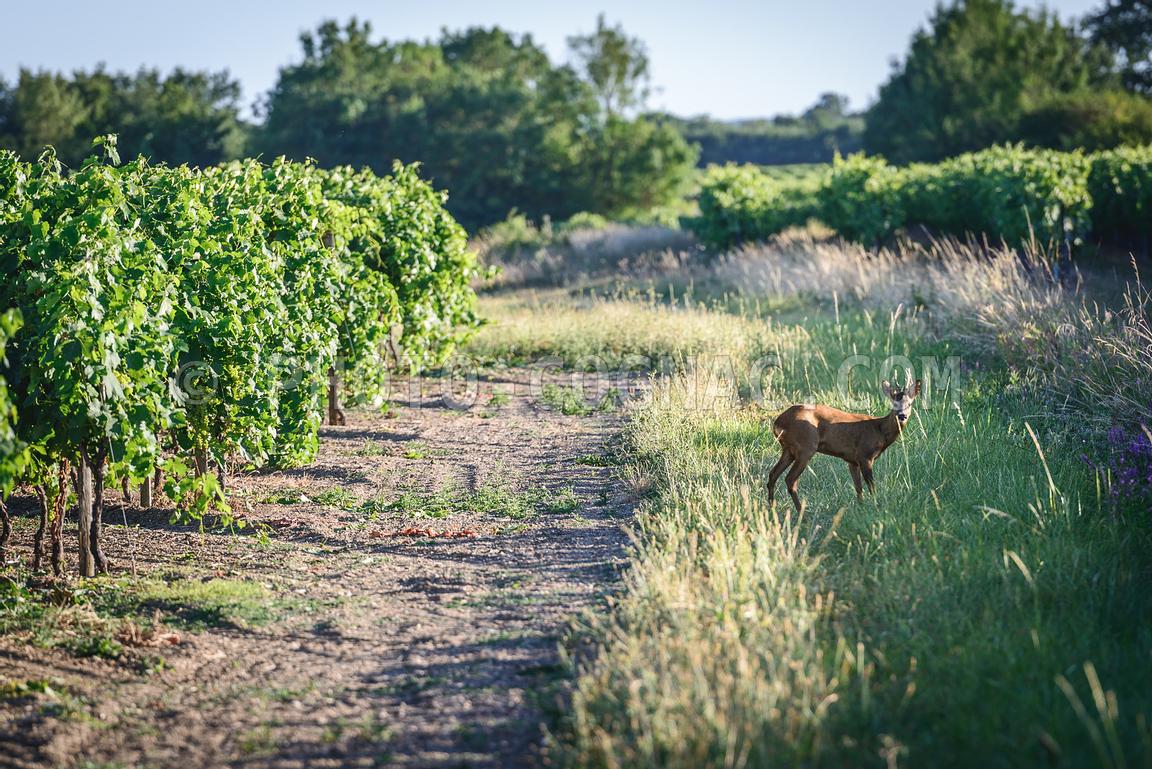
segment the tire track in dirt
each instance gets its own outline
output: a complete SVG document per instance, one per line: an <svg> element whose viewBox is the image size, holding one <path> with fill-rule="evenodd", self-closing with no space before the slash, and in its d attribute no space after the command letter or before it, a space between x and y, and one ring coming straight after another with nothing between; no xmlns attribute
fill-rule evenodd
<svg viewBox="0 0 1152 769"><path fill-rule="evenodd" d="M563 416L539 406L528 395L529 372L513 372L483 384L479 406L464 412L444 408L438 394L419 394L391 417L351 411L347 427L324 428L320 459L306 469L239 476L230 487L251 520L277 523L268 543L256 537L196 532L164 524L165 513L128 510L133 529L111 526L107 539L122 572L130 535L142 573L261 580L278 604L292 604L279 621L259 628L214 627L173 648L165 669L143 676L113 662L77 660L62 652L0 641L0 669L8 679L52 679L86 704L69 718L47 716L35 702L0 704L0 761L20 767L59 765L158 767L531 766L539 762L542 730L565 701L558 643L572 617L601 607L624 559L632 502L611 468L581 463L581 458L602 455L620 427L616 415ZM441 518L412 520L413 510L386 509L405 494L412 500L439 491L465 497L481 489L558 494L570 486L580 501L576 509L540 510L519 520L460 508ZM473 539L414 539L380 536L410 526L477 533ZM271 498L314 497L338 488L343 510L309 501L290 505L268 503ZM494 388L512 394L506 406L486 405Z"/></svg>

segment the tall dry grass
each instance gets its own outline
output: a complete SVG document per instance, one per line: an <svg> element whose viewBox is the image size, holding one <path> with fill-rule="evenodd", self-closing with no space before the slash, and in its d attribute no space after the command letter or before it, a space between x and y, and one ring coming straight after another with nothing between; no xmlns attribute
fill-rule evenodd
<svg viewBox="0 0 1152 769"><path fill-rule="evenodd" d="M484 283L484 288L511 288L531 286L556 286L573 285L592 279L625 275L658 275L679 271L698 256L696 243L690 233L664 226L606 223L598 227L578 227L556 232L549 224L539 229L526 222L515 234L496 230L482 234L471 243L485 266L498 269L496 274Z"/></svg>
<svg viewBox="0 0 1152 769"><path fill-rule="evenodd" d="M639 510L637 543L625 581L608 618L589 627L598 654L580 665L571 717L556 746L560 760L573 767L972 766L1130 766L1145 758L1151 700L1143 665L1152 646L1152 626L1131 621L1152 611L1147 568L1152 529L1140 506L1130 503L1111 509L1059 423L1038 424L1044 403L1034 389L1005 387L1011 373L997 366L958 382L915 410L904 437L877 462L878 493L856 502L847 470L840 460L818 456L804 475L800 493L810 505L803 516L765 505L764 478L780 452L761 411L706 389L709 380L686 372L660 379L628 424L626 445L637 487L656 490ZM811 308L799 331L777 324L761 327L784 356L768 398L798 396L841 407L862 394L875 414L884 409L875 382L854 381L846 393L837 377L845 356L947 354L960 348L941 342L921 315L881 315L865 307Z"/></svg>
<svg viewBox="0 0 1152 769"><path fill-rule="evenodd" d="M523 365L558 360L566 366L583 370L634 369L646 370L683 368L689 358L705 353L722 353L743 359L776 338L769 328L761 322L710 309L690 301L669 304L653 294L630 292L610 295L586 294L575 296L557 290L481 297L480 312L490 321L469 341L464 351L484 361Z"/></svg>
<svg viewBox="0 0 1152 769"><path fill-rule="evenodd" d="M768 400L810 399L840 407L862 394L876 413L884 408L873 383L839 383L837 364L849 355L963 355L968 375L915 411L906 436L878 462L879 493L857 503L842 462L818 456L804 476L800 493L811 504L803 517L765 507L763 481L779 451L761 413L730 393L700 392L709 382L688 370L660 380L627 425L629 467L638 488L653 488L638 514L636 549L609 617L586 628L599 652L580 664L571 718L557 741L557 757L571 767L970 766L1135 766L1152 759L1147 663L1152 646L1150 566L1152 527L1140 500L1107 500L1107 483L1079 456L1110 424L1139 417L1152 365L1147 293L1136 280L1114 305L1092 299L1091 290L1062 286L1018 256L948 243L877 253L793 238L742 251L682 276L695 296L693 349L779 352ZM673 321L647 296L644 310L613 309L618 343L640 351L659 337L651 326ZM552 351L604 338L579 312L566 314L553 305L546 313L574 327L557 335ZM777 307L790 296L789 322L753 313L728 326L723 309Z"/></svg>
<svg viewBox="0 0 1152 769"><path fill-rule="evenodd" d="M1094 275L1070 285L1058 283L1048 269L1051 259L949 240L871 251L855 244L818 240L795 234L728 254L705 274L721 287L751 297L799 296L807 301L921 315L938 337L956 340L973 356L994 356L1045 397L1051 415L1076 419L1099 436L1110 426L1152 425L1152 295L1142 282L1135 263L1127 284L1120 290L1112 277Z"/></svg>

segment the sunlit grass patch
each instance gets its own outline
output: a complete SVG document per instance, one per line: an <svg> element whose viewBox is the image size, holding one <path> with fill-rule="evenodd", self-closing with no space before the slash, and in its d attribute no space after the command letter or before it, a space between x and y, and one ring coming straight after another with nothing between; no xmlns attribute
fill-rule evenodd
<svg viewBox="0 0 1152 769"><path fill-rule="evenodd" d="M879 361L895 353L915 361L965 351L935 334L924 321L856 309L836 316L817 310L805 325L806 346L782 357L763 384L764 408L750 407L739 388L716 388L690 372L660 382L628 427L629 473L657 491L640 512L640 541L623 591L608 622L593 629L600 653L580 670L570 733L560 749L570 766L727 766L735 755L743 765L874 765L894 756L901 765L965 766L1028 765L1054 748L1068 765L1096 765L1095 735L1115 734L1109 754L1141 759L1152 700L1138 675L1152 648L1152 627L1130 618L1152 615L1146 553L1152 551L1152 523L1134 507L1114 506L1103 496L1076 448L1077 434L1046 414L1042 403L1001 368L953 378L915 409L901 439L876 463L877 493L858 502L844 461L816 456L799 487L808 509L798 518L789 505L766 509L766 473L780 453L766 423L789 402L810 401L881 414L876 365L843 382L840 365L848 354ZM1090 703L1116 700L1100 713Z"/></svg>
<svg viewBox="0 0 1152 769"><path fill-rule="evenodd" d="M713 312L695 305L670 305L638 297L634 299L588 296L572 299L552 296L535 302L501 297L482 297L481 312L491 320L468 344L465 351L481 360L511 363L538 363L550 358L577 370L653 370L682 364L685 358L707 351L722 351L734 355L743 355L770 335L764 326L727 313Z"/></svg>
<svg viewBox="0 0 1152 769"><path fill-rule="evenodd" d="M127 649L163 626L199 632L215 627L250 628L269 624L308 608L305 601L279 596L259 582L218 578L202 579L191 577L126 577L85 581L76 585L58 584L34 588L14 578L0 580L0 633L45 648L60 648L77 657L121 658Z"/></svg>

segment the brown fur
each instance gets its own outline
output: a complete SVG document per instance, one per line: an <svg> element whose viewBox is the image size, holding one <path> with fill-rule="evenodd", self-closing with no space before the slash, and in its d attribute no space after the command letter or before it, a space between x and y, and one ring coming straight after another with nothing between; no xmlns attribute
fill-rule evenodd
<svg viewBox="0 0 1152 769"><path fill-rule="evenodd" d="M851 413L820 405L793 405L773 420L773 432L782 447L781 458L771 470L768 482L768 502L774 501L775 485L780 475L788 469L785 484L797 510L802 510L802 505L797 490L799 479L814 455L819 453L837 457L848 463L858 497L862 496L864 482L874 491L873 462L901 436L902 424L898 416L898 409L906 414L912 400L920 393L921 383L917 381L904 389L894 390L885 381L884 390L893 402L893 410L883 417Z"/></svg>

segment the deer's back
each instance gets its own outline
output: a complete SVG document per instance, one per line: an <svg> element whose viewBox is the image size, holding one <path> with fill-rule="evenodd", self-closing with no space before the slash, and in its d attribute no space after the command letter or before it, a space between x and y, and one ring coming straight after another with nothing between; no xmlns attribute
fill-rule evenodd
<svg viewBox="0 0 1152 769"><path fill-rule="evenodd" d="M878 421L873 416L848 412L822 405L797 404L782 412L773 422L773 432L782 445L794 453L799 453L810 446L818 452L852 460L863 450L867 453L869 446L880 432L872 429Z"/></svg>

